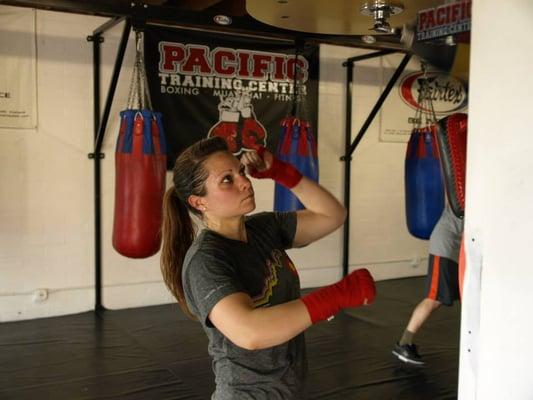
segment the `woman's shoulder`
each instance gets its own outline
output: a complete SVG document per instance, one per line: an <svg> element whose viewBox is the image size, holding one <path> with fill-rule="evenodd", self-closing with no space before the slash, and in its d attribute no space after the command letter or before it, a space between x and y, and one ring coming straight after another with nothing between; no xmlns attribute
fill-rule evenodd
<svg viewBox="0 0 533 400"><path fill-rule="evenodd" d="M205 254L216 252L224 247L225 242L224 238L215 232L207 229L203 229L198 235L193 242L189 250L194 253Z"/></svg>
<svg viewBox="0 0 533 400"><path fill-rule="evenodd" d="M187 252L184 261L184 266L186 266L192 262L196 262L208 259L220 257L224 252L223 239L209 230L203 229L195 239Z"/></svg>
<svg viewBox="0 0 533 400"><path fill-rule="evenodd" d="M295 218L295 212L290 211L288 212L280 212L272 211L268 212L260 212L250 215L246 217L246 222L254 224L269 223L278 223L284 220L288 219Z"/></svg>
<svg viewBox="0 0 533 400"><path fill-rule="evenodd" d="M296 212L260 212L250 217L250 219L246 224L249 229L259 235L269 237L276 241L281 240L284 247L290 246L294 237L296 226Z"/></svg>
<svg viewBox="0 0 533 400"><path fill-rule="evenodd" d="M259 224L263 222L267 222L275 218L274 212L259 212L257 213L245 216L245 220L247 224Z"/></svg>

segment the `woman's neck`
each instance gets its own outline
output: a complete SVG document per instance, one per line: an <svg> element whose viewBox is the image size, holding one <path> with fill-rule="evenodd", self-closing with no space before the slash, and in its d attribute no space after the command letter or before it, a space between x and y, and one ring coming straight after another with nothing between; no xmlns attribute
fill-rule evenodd
<svg viewBox="0 0 533 400"><path fill-rule="evenodd" d="M247 242L247 235L244 221L245 221L244 217L238 217L240 218L233 219L219 220L215 221L211 220L206 221L206 227L211 230L223 236L231 239L240 241Z"/></svg>

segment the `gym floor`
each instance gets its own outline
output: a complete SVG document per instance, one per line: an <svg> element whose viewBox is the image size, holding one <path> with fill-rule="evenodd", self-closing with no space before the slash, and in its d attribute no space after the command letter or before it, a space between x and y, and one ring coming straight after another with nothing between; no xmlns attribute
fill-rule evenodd
<svg viewBox="0 0 533 400"><path fill-rule="evenodd" d="M28 399L75 400L100 399L143 400L147 399L208 400L214 387L214 380L207 351L207 340L199 324L186 318L175 304L96 313L90 312L74 315L0 324L0 399ZM391 355L391 348L401 335L414 306L422 299L424 277L418 277L377 282L378 297L372 306L340 312L332 321L311 327L306 333L309 364L309 374L305 398L330 400L369 399L441 400L457 398L460 306L443 307L434 313L416 337L420 352L429 365L423 368L406 367Z"/></svg>

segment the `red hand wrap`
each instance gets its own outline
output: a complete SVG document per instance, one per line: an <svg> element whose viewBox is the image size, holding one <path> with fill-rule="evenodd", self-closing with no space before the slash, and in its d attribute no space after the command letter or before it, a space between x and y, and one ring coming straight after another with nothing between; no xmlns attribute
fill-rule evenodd
<svg viewBox="0 0 533 400"><path fill-rule="evenodd" d="M290 189L297 185L302 178L302 174L294 167L288 163L280 160L273 156L272 164L269 169L261 172L254 170L250 173L252 177L260 179L265 178L270 178L289 189ZM266 149L262 146L258 148L257 152L262 159Z"/></svg>
<svg viewBox="0 0 533 400"><path fill-rule="evenodd" d="M320 321L325 320L334 315L342 309L348 307L353 307L373 303L376 293L374 281L371 275L367 269L360 269L354 271L335 284L321 288L301 298L301 299L306 306L313 324Z"/></svg>

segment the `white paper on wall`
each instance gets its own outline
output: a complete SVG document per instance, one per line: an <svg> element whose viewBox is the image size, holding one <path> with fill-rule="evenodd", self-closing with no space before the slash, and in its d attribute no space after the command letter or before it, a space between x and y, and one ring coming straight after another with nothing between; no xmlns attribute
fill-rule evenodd
<svg viewBox="0 0 533 400"><path fill-rule="evenodd" d="M467 88L465 83L447 74L428 67L425 75L421 72L420 58L412 57L382 106L380 114L380 142L395 142L404 143L408 141L412 130L416 122L415 117L422 117L421 126L425 126L431 123L432 117L432 110L419 103L420 83L424 78L427 82L432 103L437 120L457 112L465 112L467 104ZM382 78L382 89L386 86L404 56L403 54L393 54L381 58Z"/></svg>
<svg viewBox="0 0 533 400"><path fill-rule="evenodd" d="M31 9L1 6L0 12L0 128L36 128L36 52L35 29L35 11Z"/></svg>

